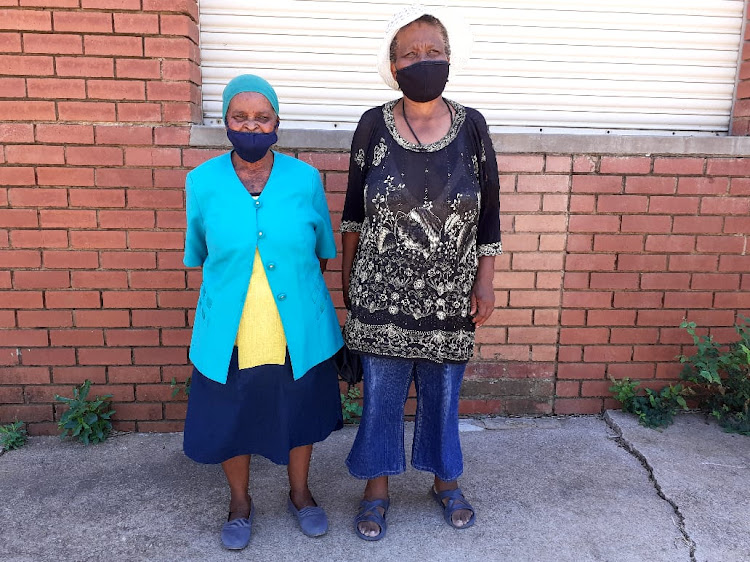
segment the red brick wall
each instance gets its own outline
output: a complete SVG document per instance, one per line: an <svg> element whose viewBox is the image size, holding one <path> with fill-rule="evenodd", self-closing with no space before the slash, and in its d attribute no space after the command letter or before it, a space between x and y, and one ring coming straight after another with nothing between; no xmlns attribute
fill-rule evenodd
<svg viewBox="0 0 750 562"><path fill-rule="evenodd" d="M187 375L188 309L193 306L200 273L184 271L181 262L184 222L184 175L202 156L187 148L190 123L200 120L200 79L196 1L192 0L0 0L0 17L0 329L0 423L17 418L30 422L33 433L54 431L54 393L70 394L70 386L87 378L96 383L95 392L114 394L120 427L156 430L175 428L185 405L170 399L169 379Z"/></svg>
<svg viewBox="0 0 750 562"><path fill-rule="evenodd" d="M172 398L169 380L188 376L187 343L201 273L181 266L184 225L183 179L187 171L220 151L189 146L190 123L199 121L199 74L195 1L167 2L152 0L57 0L37 9L35 0L0 0L0 77L0 424L17 418L29 422L32 433L55 432L54 393L70 394L70 386L91 378L96 393L113 393L119 428L152 431L181 429L185 398ZM674 358L689 342L676 326L686 316L723 339L731 336L736 312L750 314L750 215L750 160L704 156L623 156L616 154L535 154L499 155L505 254L496 260L497 311L477 335L477 354L467 373L461 408L462 413L592 413L609 405L606 375L636 377L655 387L675 378L679 367ZM296 155L321 169L337 226L344 195L348 154L305 151ZM341 306L337 259L326 276L336 304Z"/></svg>
<svg viewBox="0 0 750 562"><path fill-rule="evenodd" d="M683 157L605 157L576 157L570 185L570 205L560 320L555 411L559 413L589 412L613 405L608 397L606 375L644 379L656 387L678 376L680 368L674 357L685 350L690 338L678 326L684 317L708 329L721 341L735 338L732 327L738 311L748 316L750 305L750 265L747 235L750 231L750 159Z"/></svg>

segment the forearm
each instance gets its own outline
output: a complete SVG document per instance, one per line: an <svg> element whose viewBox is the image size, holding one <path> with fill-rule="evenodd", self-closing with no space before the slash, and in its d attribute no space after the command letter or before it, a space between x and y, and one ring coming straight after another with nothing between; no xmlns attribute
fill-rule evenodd
<svg viewBox="0 0 750 562"><path fill-rule="evenodd" d="M350 309L349 293L350 277L359 242L360 236L360 232L344 232L342 235L342 290L344 303L347 309Z"/></svg>
<svg viewBox="0 0 750 562"><path fill-rule="evenodd" d="M495 256L491 255L489 256L482 256L478 258L478 267L475 284L486 284L491 287L493 285Z"/></svg>
<svg viewBox="0 0 750 562"><path fill-rule="evenodd" d="M342 281L348 285L349 280L360 237L360 232L344 232L342 235Z"/></svg>
<svg viewBox="0 0 750 562"><path fill-rule="evenodd" d="M495 298L493 285L494 267L494 256L483 256L479 258L477 273L471 295L471 313L474 322L477 327L483 325L491 315L494 308Z"/></svg>

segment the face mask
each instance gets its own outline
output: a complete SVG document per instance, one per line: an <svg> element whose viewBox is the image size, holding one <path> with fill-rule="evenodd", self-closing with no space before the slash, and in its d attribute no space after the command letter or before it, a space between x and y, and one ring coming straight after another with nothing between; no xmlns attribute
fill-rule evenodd
<svg viewBox="0 0 750 562"><path fill-rule="evenodd" d="M425 102L433 100L441 95L446 85L449 73L449 63L445 61L422 61L396 71L396 80L405 96L414 102Z"/></svg>
<svg viewBox="0 0 750 562"><path fill-rule="evenodd" d="M227 136L234 148L238 156L243 160L253 163L262 159L268 151L278 140L276 130L269 133L263 133L241 132L232 130L227 127Z"/></svg>

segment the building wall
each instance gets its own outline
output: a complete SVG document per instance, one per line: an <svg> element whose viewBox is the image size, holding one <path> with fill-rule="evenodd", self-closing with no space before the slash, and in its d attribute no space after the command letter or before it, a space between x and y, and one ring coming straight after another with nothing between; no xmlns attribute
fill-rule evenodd
<svg viewBox="0 0 750 562"><path fill-rule="evenodd" d="M181 265L184 230L184 176L194 166L225 149L218 137L200 132L200 75L195 0L56 0L42 4L34 0L0 0L0 277L0 423L22 418L34 433L53 433L59 412L53 398L88 378L95 383L94 392L113 394L119 428L153 431L180 430L185 408L184 396L172 397L171 379L183 380L191 373L186 352L201 273ZM495 138L501 177L501 201L505 254L496 260L497 307L487 326L478 331L476 357L468 369L461 406L462 414L595 413L610 405L607 375L644 379L648 385L661 386L676 377L680 366L674 359L690 343L677 325L686 317L723 339L731 337L737 312L750 315L750 162L747 138L674 139L508 135ZM321 135L283 135L282 148L321 169L336 226L343 205L348 157L344 135L327 144ZM747 134L748 62L742 63L734 119L736 134ZM334 259L327 277L336 304L341 307L339 261Z"/></svg>
<svg viewBox="0 0 750 562"><path fill-rule="evenodd" d="M731 135L746 135L750 134L750 27L747 22L750 18L750 11L747 0L745 3L745 15L743 40L739 55L737 78L737 84L733 108Z"/></svg>

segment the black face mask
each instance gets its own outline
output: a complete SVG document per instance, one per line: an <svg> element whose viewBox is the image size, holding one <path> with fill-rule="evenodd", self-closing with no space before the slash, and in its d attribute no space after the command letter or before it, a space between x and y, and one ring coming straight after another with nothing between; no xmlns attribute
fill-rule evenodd
<svg viewBox="0 0 750 562"><path fill-rule="evenodd" d="M422 61L396 71L396 79L405 97L416 102L426 102L434 100L441 95L446 85L449 73L449 63L445 61Z"/></svg>

